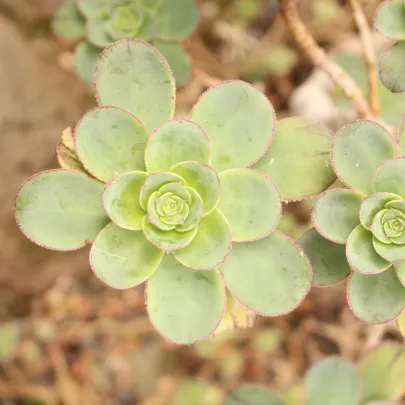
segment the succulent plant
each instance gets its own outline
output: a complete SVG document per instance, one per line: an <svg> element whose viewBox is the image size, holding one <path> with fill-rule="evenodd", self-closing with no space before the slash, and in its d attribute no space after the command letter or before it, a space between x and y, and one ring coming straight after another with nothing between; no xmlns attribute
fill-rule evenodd
<svg viewBox="0 0 405 405"><path fill-rule="evenodd" d="M66 0L55 13L52 24L55 33L70 41L78 42L75 53L75 70L78 76L88 83L92 83L94 66L102 50L117 40L124 38L136 38L150 42L164 54L172 69L179 85L187 83L191 75L191 60L179 42L189 36L197 27L199 20L199 11L194 0Z"/></svg>
<svg viewBox="0 0 405 405"><path fill-rule="evenodd" d="M386 37L397 41L389 47L382 55L380 59L380 77L383 84L391 91L395 93L401 93L405 92L405 4L404 0L386 0L381 3L375 14L374 25L376 30Z"/></svg>
<svg viewBox="0 0 405 405"><path fill-rule="evenodd" d="M360 120L347 125L337 132L331 150L331 160L338 178L350 189L333 189L325 192L317 198L312 211L312 220L315 227L310 230L300 238L299 243L309 257L314 271L314 285L322 286L342 281L353 270L348 281L347 292L349 304L355 314L366 322L375 323L385 323L395 318L404 310L405 303L405 159L403 122L400 126L398 133L398 142L379 124L366 120Z"/></svg>
<svg viewBox="0 0 405 405"><path fill-rule="evenodd" d="M87 113L76 126L73 141L67 130L62 137L63 143L58 149L58 158L63 169L49 170L33 176L21 187L16 202L16 221L29 240L49 249L71 251L93 242L90 254L91 267L100 280L117 289L133 288L147 280L146 301L150 319L163 336L172 341L187 344L204 338L225 327L250 324L249 308L257 313L273 316L293 311L306 296L311 284L311 267L302 249L286 236L275 229L280 217L282 200L297 200L317 195L336 179L327 157L333 139L327 128L301 119L286 119L276 124L273 107L264 95L249 84L239 81L224 82L203 94L191 112L190 119L173 119L175 99L175 83L166 60L154 47L140 40L123 39L108 47L99 58L96 68L95 85L99 107Z"/></svg>
<svg viewBox="0 0 405 405"><path fill-rule="evenodd" d="M402 346L398 344L390 344L386 343L369 353L357 366L341 357L333 356L328 357L316 363L308 372L305 377L301 397L292 402L285 399L280 395L271 391L264 386L256 384L245 384L238 387L228 394L225 405L296 405L304 403L308 405L398 405L394 401L400 398L405 392L405 386L403 376L405 369L405 354Z"/></svg>

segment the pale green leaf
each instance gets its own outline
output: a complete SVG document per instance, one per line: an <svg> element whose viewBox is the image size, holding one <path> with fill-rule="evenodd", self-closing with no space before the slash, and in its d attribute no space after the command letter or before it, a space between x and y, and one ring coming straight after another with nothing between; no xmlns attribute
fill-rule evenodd
<svg viewBox="0 0 405 405"><path fill-rule="evenodd" d="M386 323L396 318L405 306L405 288L400 282L393 267L381 273L369 275L353 272L349 280L348 287L348 298L349 304L355 315L364 321L370 323Z"/></svg>
<svg viewBox="0 0 405 405"><path fill-rule="evenodd" d="M128 172L117 177L108 184L105 189L103 195L103 202L104 208L112 221L120 227L131 230L138 230L142 229L142 219L145 214L145 212L140 205L139 201L140 193L140 189L148 176L147 173L141 172Z"/></svg>
<svg viewBox="0 0 405 405"><path fill-rule="evenodd" d="M389 38L396 39L405 39L405 7L404 0L384 0L380 5L375 14L374 23L374 27L383 35Z"/></svg>
<svg viewBox="0 0 405 405"><path fill-rule="evenodd" d="M180 232L184 232L189 230L196 226L204 215L205 212L203 202L199 194L193 189L187 186L186 188L190 195L192 200L190 204L190 210L188 216L183 225L177 226L176 230Z"/></svg>
<svg viewBox="0 0 405 405"><path fill-rule="evenodd" d="M88 84L92 84L93 80L94 69L97 61L103 49L95 47L87 42L83 42L76 47L74 54L74 70L78 77Z"/></svg>
<svg viewBox="0 0 405 405"><path fill-rule="evenodd" d="M90 17L87 21L86 26L86 33L88 42L94 46L102 48L110 45L113 40L109 35L108 31L108 27L109 15L102 12L98 12Z"/></svg>
<svg viewBox="0 0 405 405"><path fill-rule="evenodd" d="M397 275L399 279L404 286L405 289L405 260L401 260L394 263L394 267L397 273Z"/></svg>
<svg viewBox="0 0 405 405"><path fill-rule="evenodd" d="M148 242L145 237L142 231L132 231L121 228L110 222L98 236L92 247L90 255L90 260L93 271L99 279L111 287L119 289L126 289L137 286L145 281L155 272L162 260L164 253Z"/></svg>
<svg viewBox="0 0 405 405"><path fill-rule="evenodd" d="M353 191L345 189L334 189L326 192L319 197L314 204L312 214L313 224L321 235L330 240L336 243L345 243L353 229L360 223L359 216L359 212L362 199L361 195Z"/></svg>
<svg viewBox="0 0 405 405"><path fill-rule="evenodd" d="M362 383L360 374L354 364L340 357L330 357L322 360L317 363L310 369L305 378L305 396L307 405L358 405L362 395Z"/></svg>
<svg viewBox="0 0 405 405"><path fill-rule="evenodd" d="M313 277L312 284L315 286L324 286L334 284L339 282L346 278L350 273L350 267L346 258L345 246L343 245L332 242L320 235L314 227L301 236L297 242L307 255L311 264L313 272Z"/></svg>
<svg viewBox="0 0 405 405"><path fill-rule="evenodd" d="M283 200L300 200L317 195L331 185L336 178L330 160L330 151L332 140L331 131L325 126L303 118L288 118L277 122L275 139L266 153L252 168L266 173L275 180L280 190Z"/></svg>
<svg viewBox="0 0 405 405"><path fill-rule="evenodd" d="M147 130L139 120L126 111L116 107L99 107L87 113L78 124L75 130L75 140L77 153L81 161L87 170L96 177L105 182L110 181L118 175L130 171L145 171L144 157L144 153L149 134Z"/></svg>
<svg viewBox="0 0 405 405"><path fill-rule="evenodd" d="M374 248L379 255L386 260L392 262L405 259L405 244L400 245L392 243L388 244L382 242L374 237L373 242Z"/></svg>
<svg viewBox="0 0 405 405"><path fill-rule="evenodd" d="M405 157L399 157L397 158L389 159L380 166L375 172L373 182L373 188L374 192L387 192L396 194L405 199Z"/></svg>
<svg viewBox="0 0 405 405"><path fill-rule="evenodd" d="M220 276L217 270L207 271L202 272L187 268L182 265L171 255L165 255L160 267L147 282L146 299L149 317L154 326L166 339L179 344L190 344L203 339L212 334L219 324L223 316L225 305L225 290Z"/></svg>
<svg viewBox="0 0 405 405"><path fill-rule="evenodd" d="M188 186L192 188L200 195L204 205L205 215L209 214L214 210L218 203L221 189L219 178L217 173L212 167L205 163L194 161L187 161L175 165L171 170L172 172L177 174L185 180Z"/></svg>
<svg viewBox="0 0 405 405"><path fill-rule="evenodd" d="M281 197L278 188L272 179L263 173L254 170L246 169L230 169L219 174L221 186L221 195L218 207L227 219L230 225L232 233L232 240L238 242L244 242L256 240L264 237L271 233L277 226L281 215Z"/></svg>
<svg viewBox="0 0 405 405"><path fill-rule="evenodd" d="M405 41L401 40L392 45L380 56L379 67L380 79L381 81L387 89L394 93L401 93L405 92Z"/></svg>
<svg viewBox="0 0 405 405"><path fill-rule="evenodd" d="M229 225L224 216L219 210L214 210L211 214L201 219L197 227L198 228L196 236L188 246L174 253L177 260L185 266L199 270L205 270L214 268L224 262L232 247L232 237Z"/></svg>
<svg viewBox="0 0 405 405"><path fill-rule="evenodd" d="M375 122L364 120L360 120L347 125L340 130L335 137L332 149L332 158L336 173L342 181L359 192L367 195L372 193L372 180L375 170L386 160L397 155L395 144L389 133L381 126ZM383 190L373 190L376 191L385 191Z"/></svg>
<svg viewBox="0 0 405 405"><path fill-rule="evenodd" d="M383 344L378 347L371 352L360 362L359 367L364 383L364 388L363 401L386 400L392 400L399 399L405 392L405 352L402 344L392 342Z"/></svg>
<svg viewBox="0 0 405 405"><path fill-rule="evenodd" d="M373 234L360 224L351 233L347 241L346 253L348 261L352 270L365 274L375 274L387 270L391 265L391 263L385 260L375 252L373 241Z"/></svg>
<svg viewBox="0 0 405 405"><path fill-rule="evenodd" d="M59 169L40 173L30 178L20 189L16 202L16 220L23 233L31 240L39 245L50 249L61 250L75 250L94 240L99 232L106 226L109 220L102 206L101 195L103 188L103 184L90 178L81 172Z"/></svg>
<svg viewBox="0 0 405 405"><path fill-rule="evenodd" d="M90 17L98 12L103 11L108 14L115 8L125 3L128 0L75 0L78 8L86 17Z"/></svg>
<svg viewBox="0 0 405 405"><path fill-rule="evenodd" d="M381 193L381 192L372 195L364 199L361 204L360 211L360 220L362 224L365 228L370 229L373 222L374 217L378 214L378 212L384 209L387 203L394 200L399 200L401 199L398 195L390 193Z"/></svg>
<svg viewBox="0 0 405 405"><path fill-rule="evenodd" d="M209 164L211 161L211 148L209 139L201 127L190 121L181 119L166 122L155 131L151 136L146 148L145 155L145 161L148 172L160 172L169 171L177 164L186 161L198 161Z"/></svg>
<svg viewBox="0 0 405 405"><path fill-rule="evenodd" d="M213 150L212 165L218 172L232 168L243 168L255 163L267 150L274 137L275 121L275 112L267 97L258 90L249 84L241 81L228 81L211 88L203 94L195 106L191 114L192 120L201 125L211 140Z"/></svg>
<svg viewBox="0 0 405 405"><path fill-rule="evenodd" d="M234 243L230 254L227 259L220 267L227 286L244 305L261 314L269 316L275 316L288 313L295 309L305 298L310 288L312 275L311 268L307 259L303 252L291 239L276 230L266 238L251 243Z"/></svg>
<svg viewBox="0 0 405 405"><path fill-rule="evenodd" d="M175 83L167 61L162 56L155 48L144 42L133 39L122 39L109 47L103 52L98 61L95 74L95 84L99 105L112 105L124 108L132 113L145 123L146 127L151 131L173 116L175 100Z"/></svg>
<svg viewBox="0 0 405 405"><path fill-rule="evenodd" d="M83 17L79 12L77 8L74 0L65 0L61 5L56 11L53 17L51 25L54 32L59 35L67 39L72 40L76 40L85 37L85 21Z"/></svg>

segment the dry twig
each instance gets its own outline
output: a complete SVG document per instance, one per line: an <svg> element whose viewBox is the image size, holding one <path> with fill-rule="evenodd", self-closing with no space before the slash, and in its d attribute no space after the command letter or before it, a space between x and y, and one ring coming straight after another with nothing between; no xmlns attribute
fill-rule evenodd
<svg viewBox="0 0 405 405"><path fill-rule="evenodd" d="M364 55L368 68L369 90L369 103L372 110L375 115L378 116L380 111L380 107L378 91L378 82L379 78L378 73L375 53L371 30L361 4L359 0L350 0L350 4L354 20L358 28L363 45Z"/></svg>
<svg viewBox="0 0 405 405"><path fill-rule="evenodd" d="M358 114L362 118L375 118L375 115L369 106L361 90L354 81L340 66L330 59L326 53L316 42L300 18L295 2L297 0L279 0L280 7L280 11L290 32L301 48L311 60L314 65L324 70L331 78L334 82L342 88L346 95L351 101Z"/></svg>

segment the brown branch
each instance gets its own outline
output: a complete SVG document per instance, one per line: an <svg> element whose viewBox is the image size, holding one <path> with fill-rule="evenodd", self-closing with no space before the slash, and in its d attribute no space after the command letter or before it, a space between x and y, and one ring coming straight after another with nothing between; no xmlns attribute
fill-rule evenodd
<svg viewBox="0 0 405 405"><path fill-rule="evenodd" d="M326 53L315 41L313 37L304 24L300 17L294 0L279 0L280 7L280 11L290 32L301 48L310 59L314 65L325 71L337 85L341 87L346 95L351 101L360 118L376 118L373 112L370 108L361 90L350 76L334 62L332 61Z"/></svg>
<svg viewBox="0 0 405 405"><path fill-rule="evenodd" d="M369 103L372 110L375 115L378 116L380 111L380 106L378 90L379 75L378 74L376 58L371 30L361 4L359 0L350 0L350 6L352 11L353 17L359 31L364 50L364 55L368 69L369 91Z"/></svg>

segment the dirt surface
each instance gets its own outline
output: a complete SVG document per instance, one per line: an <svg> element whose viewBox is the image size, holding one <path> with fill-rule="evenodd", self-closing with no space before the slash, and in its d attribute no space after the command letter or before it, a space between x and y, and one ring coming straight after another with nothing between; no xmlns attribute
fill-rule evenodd
<svg viewBox="0 0 405 405"><path fill-rule="evenodd" d="M30 2L36 3L35 7L29 5L29 1L17 0L7 1L1 0L0 5L0 171L0 252L0 317L26 314L31 298L45 290L61 274L74 274L78 276L86 276L90 271L86 260L87 250L68 254L70 259L66 260L67 254L44 250L28 241L17 228L13 215L14 200L19 187L28 177L42 170L57 167L54 151L62 130L68 125L73 125L92 103L88 88L78 81L73 74L63 71L58 65L57 60L59 51L55 42L51 39L43 22L57 4L55 1Z"/></svg>

